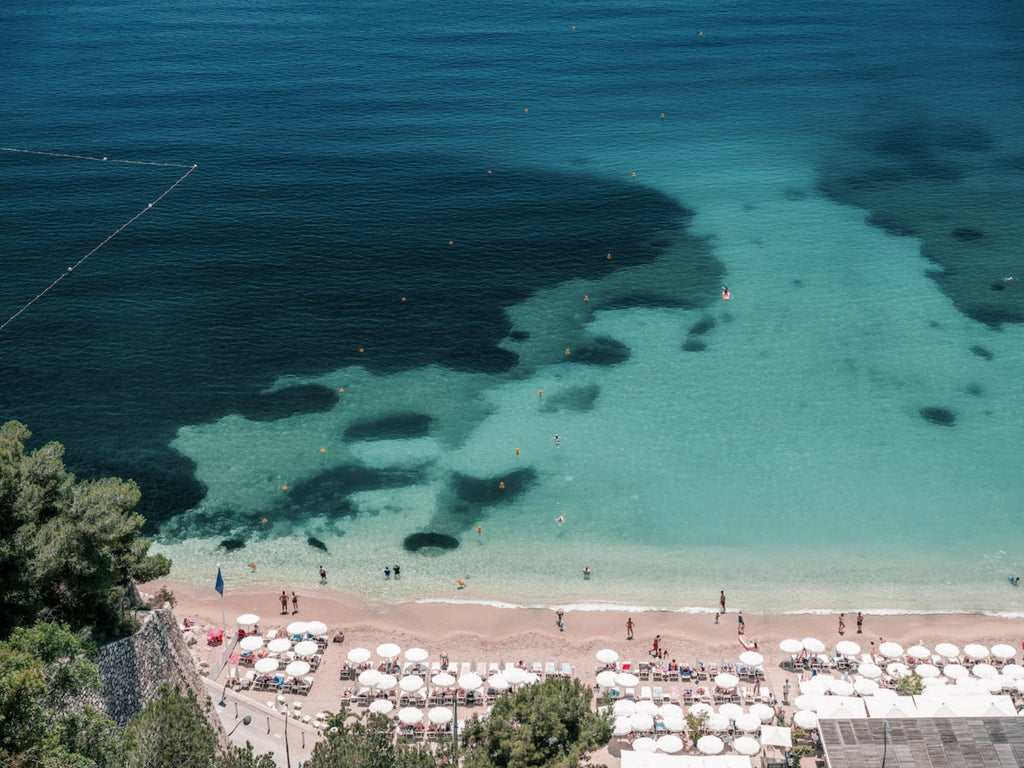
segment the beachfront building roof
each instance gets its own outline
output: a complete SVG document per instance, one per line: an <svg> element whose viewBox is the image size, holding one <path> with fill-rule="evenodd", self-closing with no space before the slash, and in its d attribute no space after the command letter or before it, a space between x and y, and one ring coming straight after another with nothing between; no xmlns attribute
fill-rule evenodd
<svg viewBox="0 0 1024 768"><path fill-rule="evenodd" d="M1024 717L943 717L939 718L861 719L823 719L819 721L819 732L828 768L859 768L884 765L888 768L933 768L955 766L970 768L1017 768L1024 765Z"/></svg>

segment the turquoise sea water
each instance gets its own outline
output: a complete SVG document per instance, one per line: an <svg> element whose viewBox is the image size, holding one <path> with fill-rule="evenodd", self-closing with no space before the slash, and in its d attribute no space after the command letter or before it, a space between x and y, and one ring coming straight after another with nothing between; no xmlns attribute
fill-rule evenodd
<svg viewBox="0 0 1024 768"><path fill-rule="evenodd" d="M539 604L713 607L720 588L747 610L1023 610L1024 600L1005 578L1022 570L1023 329L1024 23L1016 3L786 2L411 4L226 3L213 7L97 2L50 10L16 1L2 12L5 147L199 166L182 184L0 333L0 414L27 422L40 440L61 440L79 474L114 473L139 480L157 549L174 558L176 578L211 584L219 562L228 583L314 589L322 562L332 585L378 599L467 599ZM4 152L0 154L0 316L14 312L182 175L181 169ZM399 562L403 578L384 581L383 565Z"/></svg>

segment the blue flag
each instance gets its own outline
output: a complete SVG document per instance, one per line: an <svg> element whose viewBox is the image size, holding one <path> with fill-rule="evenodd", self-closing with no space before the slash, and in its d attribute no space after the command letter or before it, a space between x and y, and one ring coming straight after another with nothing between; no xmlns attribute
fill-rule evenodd
<svg viewBox="0 0 1024 768"><path fill-rule="evenodd" d="M221 572L220 568L218 568L218 572L216 580L215 587L216 590L222 597L224 593L224 581Z"/></svg>

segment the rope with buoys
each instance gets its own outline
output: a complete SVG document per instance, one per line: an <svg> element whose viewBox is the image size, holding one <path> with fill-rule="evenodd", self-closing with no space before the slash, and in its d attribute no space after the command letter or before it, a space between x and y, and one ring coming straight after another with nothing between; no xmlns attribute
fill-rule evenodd
<svg viewBox="0 0 1024 768"><path fill-rule="evenodd" d="M179 185L197 168L196 164L187 165L175 163L147 161L111 159L105 156L101 157L7 147L0 147L0 151L63 158L132 165L140 165L166 167L185 169L184 173L144 208L122 224L90 251L69 267L45 288L0 325L0 331L4 330L7 326L60 283L66 277L119 234L151 209Z"/></svg>

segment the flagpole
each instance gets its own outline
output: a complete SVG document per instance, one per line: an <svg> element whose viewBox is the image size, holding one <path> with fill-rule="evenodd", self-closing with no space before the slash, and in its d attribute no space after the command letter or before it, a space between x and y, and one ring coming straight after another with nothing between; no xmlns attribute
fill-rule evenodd
<svg viewBox="0 0 1024 768"><path fill-rule="evenodd" d="M223 588L223 583L221 575L220 565L218 562L218 577L221 588L218 590L220 594L220 603L222 615L222 627L224 634L224 641L226 647L227 645L227 629L224 605Z"/></svg>

